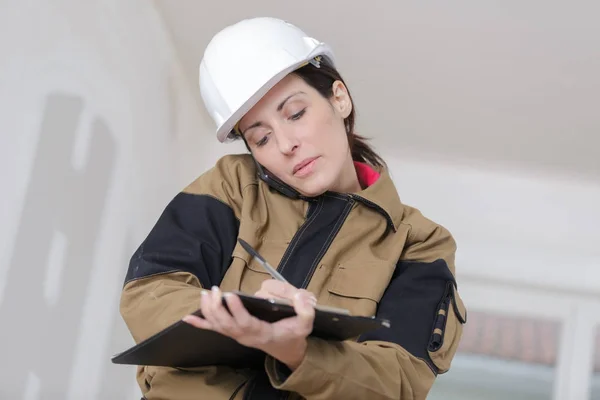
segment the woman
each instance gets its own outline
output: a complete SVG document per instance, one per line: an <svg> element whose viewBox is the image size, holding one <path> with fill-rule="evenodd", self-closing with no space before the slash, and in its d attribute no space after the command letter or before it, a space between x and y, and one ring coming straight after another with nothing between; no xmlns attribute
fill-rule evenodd
<svg viewBox="0 0 600 400"><path fill-rule="evenodd" d="M138 370L138 381L146 399L424 399L438 374L448 370L460 339L466 311L456 291L454 272L455 243L447 230L422 216L419 211L401 203L383 160L354 131L355 109L348 89L336 69L332 50L285 21L269 18L254 18L232 25L216 35L206 49L200 68L200 88L206 107L216 123L218 140L243 139L251 154L225 156L172 200L150 233L133 256L122 293L121 313L137 343L181 318L195 327L214 330L267 353L263 371L241 370L219 366L190 369L141 366ZM310 337L316 303L348 309L353 315L377 316L391 320L393 328L375 331L341 343ZM231 315L222 307L222 294L234 290L266 297L290 299L298 316L270 324L249 316L236 295L225 296ZM237 243L237 237L244 239L277 268L290 284L273 280ZM200 307L205 319L188 315Z"/></svg>

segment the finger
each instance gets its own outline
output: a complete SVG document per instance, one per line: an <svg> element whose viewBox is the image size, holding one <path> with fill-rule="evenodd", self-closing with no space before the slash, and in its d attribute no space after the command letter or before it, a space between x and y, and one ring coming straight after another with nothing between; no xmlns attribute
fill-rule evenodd
<svg viewBox="0 0 600 400"><path fill-rule="evenodd" d="M217 286L213 286L211 293L211 312L212 322L219 328L222 333L235 337L240 334L240 330L232 316L222 304L222 293Z"/></svg>
<svg viewBox="0 0 600 400"><path fill-rule="evenodd" d="M245 335L249 335L254 334L260 331L260 321L251 315L246 309L238 296L231 293L225 294L225 299L232 316L240 330L242 330Z"/></svg>
<svg viewBox="0 0 600 400"><path fill-rule="evenodd" d="M302 296L307 296L307 298L311 305L314 307L317 305L317 299L315 295L311 292L308 291L304 289L299 289L299 293L300 291L302 294Z"/></svg>
<svg viewBox="0 0 600 400"><path fill-rule="evenodd" d="M277 296L271 293L264 291L260 290L253 295L256 297L266 299L271 299L285 303L292 303L289 299L282 297Z"/></svg>
<svg viewBox="0 0 600 400"><path fill-rule="evenodd" d="M303 292L299 292L294 299L294 310L296 311L298 322L298 330L301 334L306 336L312 332L315 313L314 303L309 294Z"/></svg>
<svg viewBox="0 0 600 400"><path fill-rule="evenodd" d="M213 291L202 290L202 295L201 308L204 319L211 323L215 329L215 330L219 330L219 325L217 320L215 316L215 303Z"/></svg>
<svg viewBox="0 0 600 400"><path fill-rule="evenodd" d="M293 304L295 311L298 316L309 316L314 315L315 311L315 302L313 297L307 292L299 291L294 297Z"/></svg>
<svg viewBox="0 0 600 400"><path fill-rule="evenodd" d="M282 298L290 300L293 300L294 296L299 292L305 293L311 297L315 305L316 305L317 300L313 293L309 292L304 289L299 289L295 287L288 283L279 281L273 279L269 279L262 282L261 289L256 293L259 293L261 297L270 298L274 297L277 298Z"/></svg>
<svg viewBox="0 0 600 400"><path fill-rule="evenodd" d="M298 289L288 283L272 279L264 280L260 290L271 294L267 297L274 297L287 299L292 300Z"/></svg>
<svg viewBox="0 0 600 400"><path fill-rule="evenodd" d="M183 316L182 320L187 323L197 328L211 330L212 328L212 324L208 321L195 315L188 315L184 317Z"/></svg>
<svg viewBox="0 0 600 400"><path fill-rule="evenodd" d="M210 309L210 303L211 299L210 296L210 292L204 289L202 289L201 294L201 299L200 308L202 315L204 319L208 320L212 319L210 317L211 310Z"/></svg>
<svg viewBox="0 0 600 400"><path fill-rule="evenodd" d="M254 295L256 297L268 299L266 298L273 298L273 296L272 294L261 289L262 290L257 291Z"/></svg>

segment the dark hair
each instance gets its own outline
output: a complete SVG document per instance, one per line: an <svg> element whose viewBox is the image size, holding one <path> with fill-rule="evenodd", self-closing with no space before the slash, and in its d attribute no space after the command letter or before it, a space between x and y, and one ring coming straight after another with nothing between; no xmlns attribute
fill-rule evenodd
<svg viewBox="0 0 600 400"><path fill-rule="evenodd" d="M292 72L300 77L309 85L317 90L321 95L327 99L331 98L333 94L333 83L338 80L346 85L339 72L329 63L327 59L321 58L319 68L310 63ZM355 133L355 106L348 88L348 93L352 102L353 106L350 114L345 118L344 122L352 157L354 161L364 162L376 167L382 167L387 166L385 162L373 149L367 142L368 139Z"/></svg>
<svg viewBox="0 0 600 400"><path fill-rule="evenodd" d="M310 63L292 72L302 79L310 86L316 89L321 95L327 99L331 98L333 94L333 83L338 80L345 84L345 83L339 72L325 59L321 58L319 68ZM348 88L348 93L353 105L351 112L344 122L353 161L365 162L375 167L385 167L386 163L373 149L367 142L368 139L355 133L355 106ZM251 153L251 150L243 135L241 135L247 148Z"/></svg>

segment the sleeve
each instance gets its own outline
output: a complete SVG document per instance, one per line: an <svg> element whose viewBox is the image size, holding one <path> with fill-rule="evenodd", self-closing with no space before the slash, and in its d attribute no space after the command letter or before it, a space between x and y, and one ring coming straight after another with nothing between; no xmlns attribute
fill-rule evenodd
<svg viewBox="0 0 600 400"><path fill-rule="evenodd" d="M457 292L454 271L455 242L447 230L423 217L417 210L411 208L404 221L409 227L408 241L391 280L379 304L377 316L391 320L391 329L380 329L363 335L356 341L333 342L309 337L306 356L300 366L293 372L271 357L267 357L265 366L272 384L277 389L297 392L304 397L317 400L334 398L355 399L387 399L418 400L426 398L438 373L446 372L457 349L462 333L462 326L466 321L466 310Z"/></svg>
<svg viewBox="0 0 600 400"><path fill-rule="evenodd" d="M244 184L238 177L239 171L227 161L223 160L180 193L169 203L148 235L131 258L120 300L120 312L134 340L138 343L199 308L201 287L209 288L213 285L219 285L230 264L239 228L239 215ZM161 390L166 390L169 398L182 399L194 396L194 392L173 390L177 387L200 387L204 377L214 380L214 376L226 377L227 373L217 374L208 370L192 374L169 368L141 367L138 371L138 381L147 399L162 398Z"/></svg>

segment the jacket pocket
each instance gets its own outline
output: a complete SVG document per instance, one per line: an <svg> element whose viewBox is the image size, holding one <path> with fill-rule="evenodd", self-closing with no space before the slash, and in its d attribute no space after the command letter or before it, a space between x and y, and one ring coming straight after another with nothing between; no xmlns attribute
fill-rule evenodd
<svg viewBox="0 0 600 400"><path fill-rule="evenodd" d="M237 288L244 293L253 294L260 289L262 282L272 277L265 268L254 258L238 243L234 249L233 254L233 261L232 265L241 265L241 269ZM256 244L250 241L247 242L273 267L276 269L288 246L286 241L269 240L265 239Z"/></svg>
<svg viewBox="0 0 600 400"><path fill-rule="evenodd" d="M327 305L341 308L349 310L352 315L361 316L372 316L376 314L378 305L388 285L394 270L394 265L378 265L361 264L360 266L340 265L334 273L327 288L328 292L328 298Z"/></svg>
<svg viewBox="0 0 600 400"><path fill-rule="evenodd" d="M459 295L453 282L449 281L446 285L446 289L438 307L428 347L428 352L432 361L438 369L438 373L444 373L448 371L452 360L457 350L462 335L463 327L467 319L467 312L463 302Z"/></svg>

